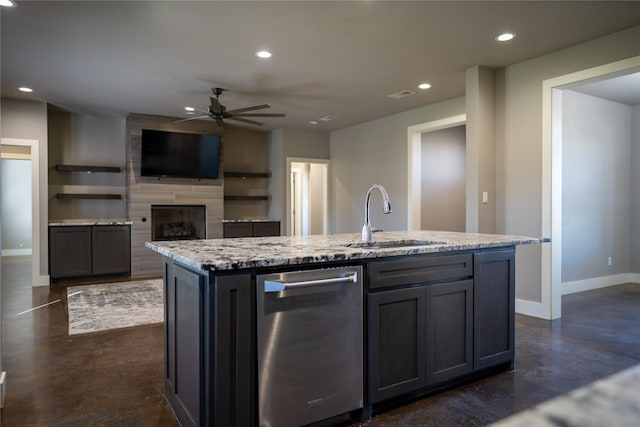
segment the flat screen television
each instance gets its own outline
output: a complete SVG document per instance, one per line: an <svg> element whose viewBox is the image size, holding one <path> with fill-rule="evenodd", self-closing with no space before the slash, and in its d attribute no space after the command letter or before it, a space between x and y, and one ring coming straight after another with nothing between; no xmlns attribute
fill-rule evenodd
<svg viewBox="0 0 640 427"><path fill-rule="evenodd" d="M141 141L141 176L189 178L208 179L217 179L219 175L221 140L220 135L209 135L171 132L143 129Z"/></svg>

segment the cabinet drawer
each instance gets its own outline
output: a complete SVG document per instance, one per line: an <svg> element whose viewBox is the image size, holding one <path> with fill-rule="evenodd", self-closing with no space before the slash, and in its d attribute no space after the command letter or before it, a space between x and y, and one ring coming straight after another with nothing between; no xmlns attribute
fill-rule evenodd
<svg viewBox="0 0 640 427"><path fill-rule="evenodd" d="M373 262L368 265L368 287L371 289L436 281L468 277L473 274L473 259L471 254L441 256L418 258L409 258L397 260Z"/></svg>

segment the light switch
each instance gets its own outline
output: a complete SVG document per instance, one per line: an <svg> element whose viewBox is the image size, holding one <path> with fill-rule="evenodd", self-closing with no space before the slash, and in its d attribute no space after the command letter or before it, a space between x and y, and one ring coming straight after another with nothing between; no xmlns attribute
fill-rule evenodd
<svg viewBox="0 0 640 427"><path fill-rule="evenodd" d="M489 202L488 197L488 193L487 191L483 191L482 194L482 202L483 204L487 204Z"/></svg>

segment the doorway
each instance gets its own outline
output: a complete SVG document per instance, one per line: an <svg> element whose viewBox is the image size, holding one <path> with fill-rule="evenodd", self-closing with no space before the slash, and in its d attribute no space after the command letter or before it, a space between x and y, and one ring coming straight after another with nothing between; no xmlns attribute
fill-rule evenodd
<svg viewBox="0 0 640 427"><path fill-rule="evenodd" d="M2 164L0 168L2 175L1 180L2 186L1 190L2 200L2 257L12 256L32 255L32 213L31 172L32 165L31 156L31 151L29 146L4 145L1 148L1 160Z"/></svg>
<svg viewBox="0 0 640 427"><path fill-rule="evenodd" d="M3 176L3 186L19 187L26 184L30 189L30 212L24 216L30 216L29 221L19 221L22 231L17 238L17 248L7 248L17 250L12 254L27 254L28 250L26 246L30 246L31 254L32 286L49 286L49 276L41 273L42 269L41 262L47 259L46 236L44 242L44 248L41 244L41 230L46 228L47 217L41 219L40 182L39 168L40 162L39 141L35 140L8 138L2 138L0 142L3 154L15 157L23 157L16 160L25 161L28 156L30 158L29 173L24 177L22 173L18 176L11 175ZM25 233L30 233L30 242L26 243ZM3 206L5 204L5 193L3 190L2 195ZM25 165L19 165L17 169L25 169ZM3 239L8 239L3 229ZM6 201L7 205L11 208L11 202ZM5 219L3 211L3 224ZM10 252L2 255L10 255ZM45 225L41 224L44 219ZM14 216L12 211L10 216ZM21 241L23 246L19 246Z"/></svg>
<svg viewBox="0 0 640 427"><path fill-rule="evenodd" d="M562 117L563 87L592 79L603 79L640 70L640 56L631 58L554 78L543 81L543 102L542 209L542 236L551 236L551 244L542 245L541 272L542 285L541 290L541 303L530 302L519 311L541 318L554 319L561 317L562 282L562 220L563 216L562 199L563 166L562 151Z"/></svg>
<svg viewBox="0 0 640 427"><path fill-rule="evenodd" d="M287 158L288 179L287 184L287 219L288 227L287 234L294 236L302 236L318 234L328 234L328 193L329 161L321 159Z"/></svg>
<svg viewBox="0 0 640 427"><path fill-rule="evenodd" d="M408 128L408 182L407 210L408 214L407 223L409 230L419 230L429 226L428 220L423 225L423 134L454 128L458 128L463 129L466 125L466 114L462 114L456 116L412 126ZM466 203L466 194L464 203L465 217L464 228L456 231L464 231L467 229L466 224L466 218L473 217L473 212L469 212L472 206ZM468 176L465 170L463 179L466 185L475 182L479 178ZM433 204L438 203L427 199L424 204ZM466 161L466 143L465 145L465 163ZM459 228L460 224L455 226Z"/></svg>

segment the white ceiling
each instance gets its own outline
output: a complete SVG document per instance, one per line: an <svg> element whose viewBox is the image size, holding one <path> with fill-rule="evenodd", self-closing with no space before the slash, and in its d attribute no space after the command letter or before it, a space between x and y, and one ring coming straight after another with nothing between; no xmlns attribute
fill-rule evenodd
<svg viewBox="0 0 640 427"><path fill-rule="evenodd" d="M264 129L284 127L330 131L465 94L465 70L475 65L503 67L640 24L640 1L550 1L446 2L424 1L280 1L155 1L70 2L18 0L17 7L1 11L2 97L42 100L72 111L125 116L131 112L186 117L183 106L207 108L211 88L218 85L231 91L222 95L222 103L231 109L268 102L273 108L264 112L283 112L287 118L266 118ZM508 44L498 44L493 37L506 30L517 33L517 38ZM258 49L270 49L274 55L270 60L260 60L253 55ZM405 90L415 91L416 95L393 100L387 95ZM312 126L308 122L331 114L337 119ZM426 91L417 90L417 85L425 80L434 86ZM32 86L33 94L18 93L17 86Z"/></svg>
<svg viewBox="0 0 640 427"><path fill-rule="evenodd" d="M599 79L596 81L576 84L568 87L573 90L597 97L632 106L640 105L640 72L634 72L629 74L608 78L603 80Z"/></svg>

